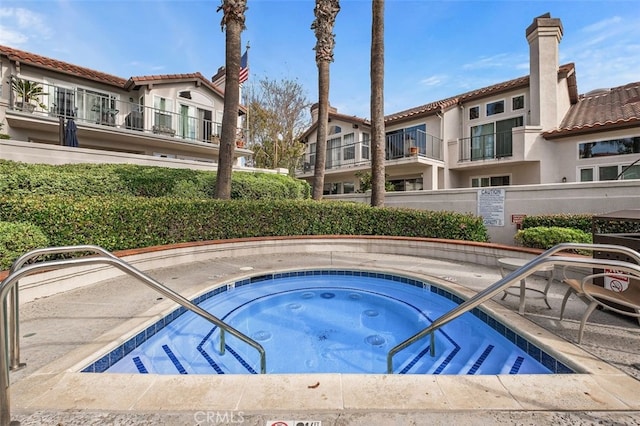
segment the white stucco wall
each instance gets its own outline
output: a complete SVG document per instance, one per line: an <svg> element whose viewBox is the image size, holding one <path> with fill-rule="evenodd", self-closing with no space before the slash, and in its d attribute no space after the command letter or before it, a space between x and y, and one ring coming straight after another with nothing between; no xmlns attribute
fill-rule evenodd
<svg viewBox="0 0 640 426"><path fill-rule="evenodd" d="M511 222L512 215L530 215L568 213L583 213L598 214L629 209L640 209L640 180L630 180L626 181L614 181L529 185L501 187L505 189L504 210L504 226L488 226L491 243L514 244L513 238L517 230L516 224ZM450 211L477 214L478 202L478 188L467 188L436 191L388 192L385 198L385 207L403 207L437 211ZM324 197L328 199L370 203L370 193Z"/></svg>
<svg viewBox="0 0 640 426"><path fill-rule="evenodd" d="M150 166L177 168L184 168L213 171L217 170L217 164L209 162L158 157L110 151L52 145L12 140L0 140L0 159L33 164L51 164L55 165L66 164L93 163L124 164L134 164ZM288 174L288 169L282 168L275 170L261 169L246 167L234 167L234 170L241 171L269 173Z"/></svg>

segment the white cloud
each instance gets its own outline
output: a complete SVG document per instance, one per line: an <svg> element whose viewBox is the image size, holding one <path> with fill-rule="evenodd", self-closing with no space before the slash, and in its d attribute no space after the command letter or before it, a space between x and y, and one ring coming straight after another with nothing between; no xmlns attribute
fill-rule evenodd
<svg viewBox="0 0 640 426"><path fill-rule="evenodd" d="M419 82L423 85L426 86L437 86L442 84L447 78L446 76L442 75L435 75L423 79Z"/></svg>
<svg viewBox="0 0 640 426"><path fill-rule="evenodd" d="M489 57L483 57L474 62L463 64L461 68L468 70L472 70L492 68L499 68L507 66L512 66L513 60L513 56L509 54L504 53L500 53Z"/></svg>
<svg viewBox="0 0 640 426"><path fill-rule="evenodd" d="M53 30L48 26L47 21L44 16L25 8L0 8L0 42L7 44L23 44L29 41L31 37L35 37L47 39L52 36Z"/></svg>
<svg viewBox="0 0 640 426"><path fill-rule="evenodd" d="M12 46L10 45L16 45L25 43L28 41L28 37L25 33L18 32L8 28L3 25L0 25L0 44Z"/></svg>
<svg viewBox="0 0 640 426"><path fill-rule="evenodd" d="M614 87L640 80L640 47L638 43L640 36L640 28L637 24L637 20L632 17L615 17L601 20L585 27L574 37L568 36L567 45L561 45L562 56L576 63L576 72L579 91L583 93L599 88Z"/></svg>
<svg viewBox="0 0 640 426"><path fill-rule="evenodd" d="M622 18L618 16L613 16L615 17L608 18L587 26L582 29L582 31L587 32L595 32L608 31L613 27L617 26L622 22Z"/></svg>

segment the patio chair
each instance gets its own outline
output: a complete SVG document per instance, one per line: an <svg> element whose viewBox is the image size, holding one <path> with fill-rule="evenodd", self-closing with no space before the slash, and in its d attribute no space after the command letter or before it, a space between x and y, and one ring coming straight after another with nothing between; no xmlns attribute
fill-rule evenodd
<svg viewBox="0 0 640 426"><path fill-rule="evenodd" d="M581 281L574 278L564 278L563 282L568 285L561 307L560 319L562 321L566 304L569 297L574 294L586 302L588 306L581 319L578 336L577 343L580 344L582 339L585 323L596 308L600 306L606 309L620 314L637 318L640 325L640 276L618 273L614 275L628 280L628 286L626 290L622 291L614 291L598 285L593 284L594 279L613 275L610 273L599 273L586 276ZM620 309L622 308L627 308L630 310Z"/></svg>

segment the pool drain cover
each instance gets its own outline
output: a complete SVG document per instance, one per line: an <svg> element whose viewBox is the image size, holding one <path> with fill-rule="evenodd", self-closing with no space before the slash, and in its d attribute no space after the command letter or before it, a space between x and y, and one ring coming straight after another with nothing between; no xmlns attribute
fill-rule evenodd
<svg viewBox="0 0 640 426"><path fill-rule="evenodd" d="M272 334L268 331L262 330L253 334L253 339L257 341L264 341L269 340L272 336Z"/></svg>
<svg viewBox="0 0 640 426"><path fill-rule="evenodd" d="M376 346L380 346L386 343L386 339L383 337L379 335L371 335L367 337L366 337L365 341L371 345Z"/></svg>

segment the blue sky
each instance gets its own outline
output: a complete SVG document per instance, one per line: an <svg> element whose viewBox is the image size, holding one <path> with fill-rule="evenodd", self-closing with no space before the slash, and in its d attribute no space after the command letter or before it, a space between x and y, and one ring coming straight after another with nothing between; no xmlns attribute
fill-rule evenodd
<svg viewBox="0 0 640 426"><path fill-rule="evenodd" d="M548 12L563 22L564 36L560 46L560 64L575 62L579 93L605 87L613 87L640 80L640 7L636 1L523 1L517 0L485 1L387 0L385 8L385 115L528 74L528 46L524 32L535 17ZM221 12L216 12L219 0L3 0L0 4L0 44L6 45L127 78L133 76L198 72L210 78L224 63L224 34L220 28ZM317 100L317 71L314 52L315 38L310 26L313 21L314 0L248 0L246 28L242 35L243 45L249 42L250 84L262 78L298 80L311 102ZM369 118L369 70L371 3L367 0L342 0L335 28L336 39L335 60L331 65L330 103L341 113Z"/></svg>

